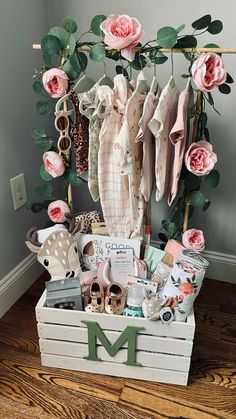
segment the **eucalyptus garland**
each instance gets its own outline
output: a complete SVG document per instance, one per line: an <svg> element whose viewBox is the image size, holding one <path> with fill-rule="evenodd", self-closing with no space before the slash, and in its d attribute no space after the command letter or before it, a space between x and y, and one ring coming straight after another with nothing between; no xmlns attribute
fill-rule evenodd
<svg viewBox="0 0 236 419"><path fill-rule="evenodd" d="M44 117L54 112L55 102L55 96L48 94L42 79L46 72L55 68L63 71L66 75L68 80L67 91L72 89L78 78L85 72L89 59L95 62L101 62L108 58L115 62L115 70L117 74L122 73L128 80L132 79L133 70L138 70L155 65L163 65L169 59L162 49L180 49L188 64L188 71L181 77L186 78L192 77L196 85L195 93L199 95L194 110L194 117L195 129L193 143L204 142L210 144L208 151L212 150L211 139L208 124L207 106L210 106L219 114L216 108L212 91L216 88L223 94L230 94L232 78L227 72L220 82L206 89L198 84L193 72L194 64L197 73L197 63L201 55L194 50L198 47L198 39L202 34L217 35L223 30L223 23L219 20L213 20L210 13L192 22L190 33L186 33L184 23L177 28L169 26L158 29L155 39L142 44L140 40L144 32L137 19L122 15L132 25L135 20L135 31L132 35L132 40L128 46L123 42L124 48L114 48L115 43L114 31L108 32L114 23L114 15L107 17L103 15L97 15L92 20L89 29L78 37L75 35L78 29L76 21L70 17L65 17L61 26L52 27L41 41L43 64L41 68L33 77L33 91L42 97L36 104L36 111ZM162 221L159 237L162 243L160 248L164 248L166 242L171 238L178 239L182 233L185 213L187 207L187 216L190 218L196 208L200 208L204 212L210 207L210 202L207 196L207 188L215 188L220 180L219 170L213 169L206 174L201 175L193 173L186 163L186 158L181 172L182 187L178 196L171 207L167 218ZM49 204L56 199L53 188L53 177L46 169L44 163L41 164L40 173L43 183L35 188L35 199L27 203L27 207L36 213L48 208ZM48 135L43 128L36 127L32 129L31 135L37 147L44 153L50 151L57 151L57 140ZM65 192L64 200L67 201L67 192L68 184L80 186L82 182L78 177L71 161L66 160L64 173L60 176ZM221 48L216 43L207 43L204 48L216 49ZM86 34L94 34L94 41L86 41ZM217 65L217 58L212 57L213 66ZM214 153L210 152L213 160ZM192 49L186 52L185 48ZM221 56L220 51L216 57Z"/></svg>

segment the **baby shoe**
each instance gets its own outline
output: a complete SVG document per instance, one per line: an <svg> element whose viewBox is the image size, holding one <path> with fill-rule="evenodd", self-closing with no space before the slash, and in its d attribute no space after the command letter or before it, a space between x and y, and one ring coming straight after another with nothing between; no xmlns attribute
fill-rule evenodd
<svg viewBox="0 0 236 419"><path fill-rule="evenodd" d="M124 288L119 284L117 283L112 283L108 286L105 299L105 311L109 314L113 314L117 315L118 314L122 314L124 310L126 298L126 292Z"/></svg>
<svg viewBox="0 0 236 419"><path fill-rule="evenodd" d="M91 284L90 287L89 294L86 299L86 295L85 297L85 311L87 312L91 312L100 313L104 312L104 292L103 288L98 281L94 280Z"/></svg>

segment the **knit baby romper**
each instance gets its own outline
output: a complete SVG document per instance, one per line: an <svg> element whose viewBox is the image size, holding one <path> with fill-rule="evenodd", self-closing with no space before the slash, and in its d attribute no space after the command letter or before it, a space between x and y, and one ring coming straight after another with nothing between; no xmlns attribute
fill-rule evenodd
<svg viewBox="0 0 236 419"><path fill-rule="evenodd" d="M110 236L123 237L129 237L131 229L131 217L129 199L129 191L128 176L121 176L120 169L116 156L116 139L120 131L122 125L123 115L130 92L127 87L127 80L121 74L114 77L114 91L107 88L108 102L113 102L113 107L110 113L106 115L100 132L99 139L100 144L98 154L98 181L100 194L100 198L104 219Z"/></svg>
<svg viewBox="0 0 236 419"><path fill-rule="evenodd" d="M168 198L168 204L171 205L176 196L178 192L179 182L183 161L184 154L188 132L189 120L191 116L191 109L193 106L193 92L189 81L185 89L179 94L177 117L175 123L170 133L170 140L174 146L175 153L174 158L171 175L170 184L170 192Z"/></svg>
<svg viewBox="0 0 236 419"><path fill-rule="evenodd" d="M169 135L176 118L178 96L179 94L172 75L168 83L161 93L158 104L152 119L151 120L148 125L155 138L155 145L156 151L155 164L156 188L156 201L160 200L169 188L169 184L172 158L171 153L171 147L172 145L169 140Z"/></svg>
<svg viewBox="0 0 236 419"><path fill-rule="evenodd" d="M116 140L116 159L118 159L121 173L126 179L128 176L129 191L130 213L131 224L130 226L129 237L136 238L143 238L143 221L145 205L143 196L140 191L142 163L143 156L142 151L142 143L135 141L138 133L139 127L138 123L142 115L143 107L146 95L138 92L138 84L137 87L128 101L124 117L124 121Z"/></svg>

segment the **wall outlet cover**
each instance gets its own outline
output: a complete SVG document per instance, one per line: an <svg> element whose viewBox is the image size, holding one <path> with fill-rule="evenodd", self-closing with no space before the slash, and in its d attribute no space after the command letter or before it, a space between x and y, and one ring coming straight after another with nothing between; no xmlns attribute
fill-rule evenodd
<svg viewBox="0 0 236 419"><path fill-rule="evenodd" d="M25 184L24 174L23 173L11 179L10 180L12 194L14 209L16 210L24 205L27 201L26 187Z"/></svg>

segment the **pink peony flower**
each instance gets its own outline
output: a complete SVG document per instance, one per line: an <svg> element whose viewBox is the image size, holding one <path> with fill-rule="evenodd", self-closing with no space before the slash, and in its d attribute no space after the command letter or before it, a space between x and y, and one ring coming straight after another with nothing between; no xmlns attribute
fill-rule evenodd
<svg viewBox="0 0 236 419"><path fill-rule="evenodd" d="M191 284L187 282L183 283L181 283L179 287L179 291L181 291L182 292L184 296L193 294L195 290L192 284Z"/></svg>
<svg viewBox="0 0 236 419"><path fill-rule="evenodd" d="M129 61L133 61L135 56L135 52L133 48L137 45L140 39L144 34L144 30L143 30L139 21L135 18L133 18L127 15L109 15L106 20L101 23L100 27L105 35L104 39L104 43L110 47L121 51L122 56Z"/></svg>
<svg viewBox="0 0 236 419"><path fill-rule="evenodd" d="M213 151L212 145L206 141L203 140L196 143L192 143L186 152L185 157L185 164L188 170L197 176L201 176L209 174L212 169L217 161L217 155Z"/></svg>
<svg viewBox="0 0 236 419"><path fill-rule="evenodd" d="M59 176L63 175L63 174L65 170L64 162L62 156L57 153L53 151L48 151L43 154L43 158L45 169L53 178L59 177Z"/></svg>
<svg viewBox="0 0 236 419"><path fill-rule="evenodd" d="M199 57L192 65L192 76L195 83L199 90L204 91L210 92L211 91L226 81L227 73L222 60L220 56L214 53L202 53Z"/></svg>
<svg viewBox="0 0 236 419"><path fill-rule="evenodd" d="M66 213L70 213L70 209L66 202L65 202L61 200L56 200L58 201L54 201L49 204L47 212L49 217L51 220L52 221L56 223L62 223L66 221L65 215Z"/></svg>
<svg viewBox="0 0 236 419"><path fill-rule="evenodd" d="M62 70L57 68L52 68L44 73L42 79L43 84L45 89L49 94L52 98L57 98L61 97L66 94L68 87L68 77L66 73Z"/></svg>
<svg viewBox="0 0 236 419"><path fill-rule="evenodd" d="M189 249L191 249L197 252L200 252L204 250L205 246L205 241L204 236L202 230L193 229L189 229L184 232L182 238L182 242L185 247Z"/></svg>

